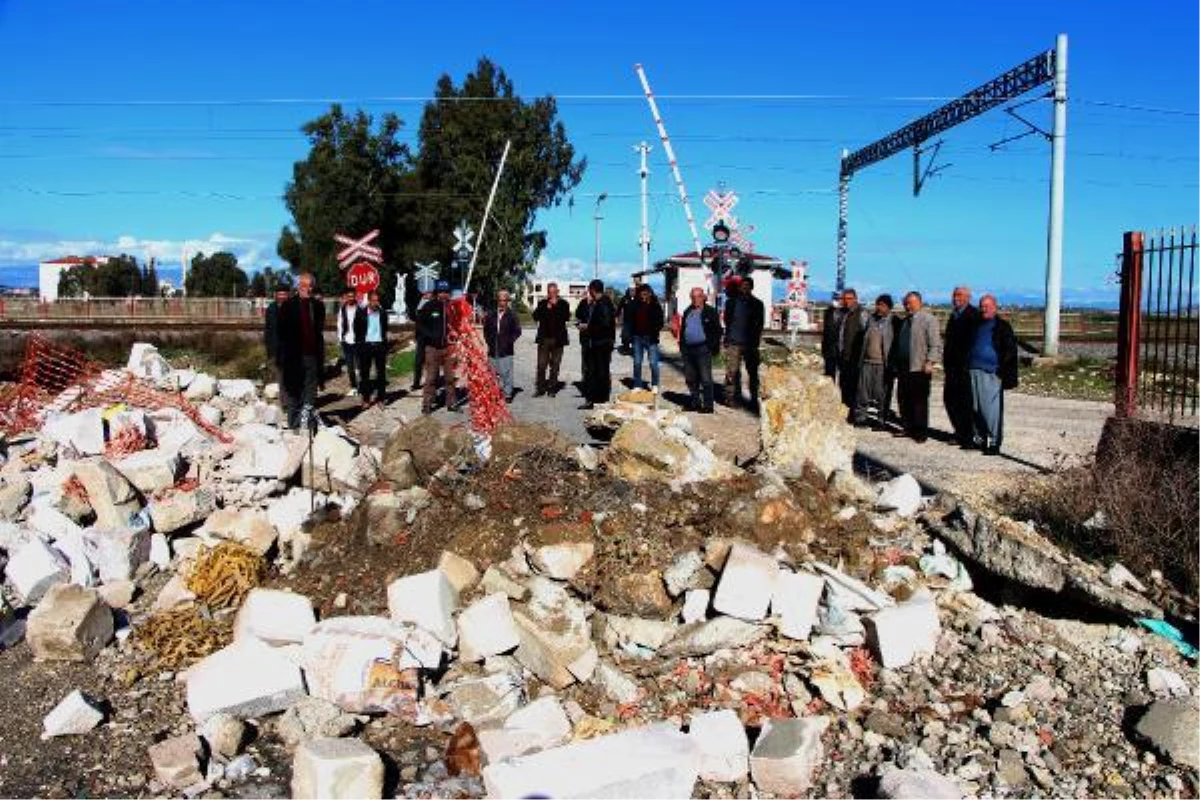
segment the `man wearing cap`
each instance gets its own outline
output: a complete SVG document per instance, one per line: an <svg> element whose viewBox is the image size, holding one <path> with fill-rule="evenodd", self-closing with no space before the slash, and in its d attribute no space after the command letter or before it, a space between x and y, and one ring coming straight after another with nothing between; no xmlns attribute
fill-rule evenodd
<svg viewBox="0 0 1200 800"><path fill-rule="evenodd" d="M869 409L874 408L875 426L880 428L884 424L889 403L887 371L894 330L892 319L893 300L890 294L881 294L876 298L874 311L868 319L864 333L861 351L861 360L858 366L859 379L852 423L856 425L865 425L871 423Z"/></svg>
<svg viewBox="0 0 1200 800"><path fill-rule="evenodd" d="M455 368L449 347L450 330L449 317L450 288L448 281L440 280L435 283L434 297L419 310L417 318L417 329L425 344L425 365L423 381L422 414L431 414L436 395L439 374L443 375L445 387L445 407L451 411L458 411Z"/></svg>

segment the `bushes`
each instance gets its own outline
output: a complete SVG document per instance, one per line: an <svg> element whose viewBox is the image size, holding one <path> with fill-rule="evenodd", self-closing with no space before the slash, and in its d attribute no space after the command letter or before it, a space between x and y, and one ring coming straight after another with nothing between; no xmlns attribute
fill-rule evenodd
<svg viewBox="0 0 1200 800"><path fill-rule="evenodd" d="M1013 515L1032 520L1048 537L1086 557L1106 561L1119 560L1142 578L1156 569L1181 592L1194 598L1200 586L1200 491L1197 468L1197 431L1142 421L1110 419L1094 458L1085 465L1064 469L1049 479L1032 481L1005 499Z"/></svg>

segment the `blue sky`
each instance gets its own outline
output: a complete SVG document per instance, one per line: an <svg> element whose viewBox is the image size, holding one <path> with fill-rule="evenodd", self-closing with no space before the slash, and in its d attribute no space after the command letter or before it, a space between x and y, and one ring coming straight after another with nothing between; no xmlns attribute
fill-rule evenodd
<svg viewBox="0 0 1200 800"><path fill-rule="evenodd" d="M337 98L375 113L396 111L414 137L422 103L443 71L459 80L484 53L503 66L523 95L555 94L571 139L591 163L570 210L564 205L540 217L550 236L544 269L591 273L595 195L605 191L601 257L607 277L625 275L638 261L637 141L654 144L650 155L652 258L690 248L690 235L633 66L643 62L673 139L699 222L708 215L699 198L722 184L740 194L739 218L754 225L758 251L810 262L814 286L828 287L834 279L838 153L864 145L1047 48L1060 31L1070 35L1065 278L1067 300L1116 295L1109 279L1122 232L1198 222L1198 14L1195 1L1142 4L1013 2L997 7L962 3L889 4L679 3L412 3L73 2L0 0L0 253L0 265L25 264L59 254L117 250L177 260L182 249L232 249L248 266L278 265L274 241L288 217L279 196L306 144L297 129ZM855 176L850 197L849 282L865 291L919 288L936 296L960 281L1015 297L1041 294L1044 276L1050 147L1032 136L993 153L988 145L1024 129L1012 116L996 110L946 133L939 162L951 165L913 198L910 154L900 154ZM1020 113L1048 127L1051 104L1037 99Z"/></svg>

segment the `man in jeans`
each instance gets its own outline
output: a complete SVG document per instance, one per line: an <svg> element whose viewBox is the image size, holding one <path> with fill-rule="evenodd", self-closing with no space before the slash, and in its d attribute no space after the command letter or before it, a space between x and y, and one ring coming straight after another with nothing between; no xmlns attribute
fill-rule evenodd
<svg viewBox="0 0 1200 800"><path fill-rule="evenodd" d="M336 332L347 374L350 386L345 396L352 397L358 393L357 362L356 341L354 323L358 309L358 303L354 290L348 290L343 293L342 301L339 305Z"/></svg>
<svg viewBox="0 0 1200 800"><path fill-rule="evenodd" d="M992 294L985 294L979 301L979 315L966 358L972 391L973 405L973 444L982 450L985 455L999 455L1003 437L1004 391L1018 386L1018 354L1016 337L1010 324L997 316L997 300Z"/></svg>
<svg viewBox="0 0 1200 800"><path fill-rule="evenodd" d="M556 395L559 387L559 372L564 348L568 342L567 324L570 317L570 310L568 302L560 297L557 283L552 282L547 285L547 297L539 301L533 312L533 318L537 323L537 330L535 338L537 345L537 365L535 397L548 394L552 397Z"/></svg>
<svg viewBox="0 0 1200 800"><path fill-rule="evenodd" d="M489 358L499 381L507 403L512 402L514 392L513 379L513 360L515 340L522 334L520 323L516 315L510 308L510 292L501 289L497 296L497 308L487 314L484 323L484 337L487 345Z"/></svg>
<svg viewBox="0 0 1200 800"><path fill-rule="evenodd" d="M700 413L713 414L712 358L719 352L722 332L718 311L706 302L706 292L697 286L690 292L691 304L684 312L680 328L680 347L684 362L685 379L690 393L690 408Z"/></svg>
<svg viewBox="0 0 1200 800"><path fill-rule="evenodd" d="M657 390L660 386L660 366L659 337L665 321L663 309L650 286L646 284L637 286L637 292L633 300L624 307L625 325L629 329L633 350L633 384L636 389L646 388L642 378L642 365L644 359L648 359L652 386Z"/></svg>
<svg viewBox="0 0 1200 800"><path fill-rule="evenodd" d="M941 343L937 320L923 308L921 294L912 290L905 296L904 305L908 315L901 325L895 341L892 354L898 379L898 389L901 416L905 434L918 443L925 443L928 435L928 407L933 369L941 355Z"/></svg>
<svg viewBox="0 0 1200 800"><path fill-rule="evenodd" d="M445 390L445 406L449 411L458 412L455 369L449 346L450 329L449 320L449 282L440 279L435 286L435 296L418 311L417 328L425 343L425 366L423 382L422 413L427 415L431 413L437 392L439 372L444 376Z"/></svg>
<svg viewBox="0 0 1200 800"><path fill-rule="evenodd" d="M740 370L744 362L747 377L751 406L757 405L759 390L759 369L761 337L764 325L765 310L763 302L753 294L753 278L748 276L740 279L725 308L725 339L726 369L724 384L724 405L731 406L741 402Z"/></svg>

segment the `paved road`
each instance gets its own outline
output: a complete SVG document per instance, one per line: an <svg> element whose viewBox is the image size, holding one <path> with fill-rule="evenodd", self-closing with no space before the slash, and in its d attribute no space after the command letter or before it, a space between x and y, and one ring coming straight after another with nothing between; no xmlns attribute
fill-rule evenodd
<svg viewBox="0 0 1200 800"><path fill-rule="evenodd" d="M883 432L859 429L859 452L871 460L901 471L911 472L925 482L971 498L985 496L1013 476L1048 471L1068 459L1086 456L1095 446L1112 404L1038 397L1011 392L1006 395L1006 450L1000 457L987 457L975 451L962 451L948 440L950 427L941 402L941 386L935 383L930 405L933 436L923 445ZM529 328L517 342L514 371L517 393L511 409L517 419L553 426L575 442L596 442L583 424L582 397L573 384L580 378L579 347L574 344L566 349L560 379L568 385L555 397L533 397L536 348ZM747 411L717 407L716 415L691 415L699 437L712 442L719 453L744 460L753 456L757 448L758 419ZM388 406L359 416L350 427L358 436L380 443L403 416L411 419L420 413L420 393L407 393L407 381L392 385ZM664 334L663 397L668 402L685 400L686 388L670 337ZM632 358L613 352L614 387L632 373ZM358 407L353 401L336 400L326 408L335 415ZM438 410L436 416L462 422L467 417ZM330 390L345 386L343 379L330 385Z"/></svg>

